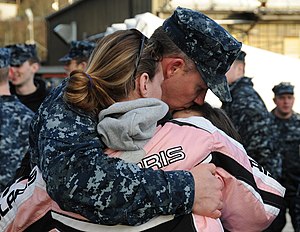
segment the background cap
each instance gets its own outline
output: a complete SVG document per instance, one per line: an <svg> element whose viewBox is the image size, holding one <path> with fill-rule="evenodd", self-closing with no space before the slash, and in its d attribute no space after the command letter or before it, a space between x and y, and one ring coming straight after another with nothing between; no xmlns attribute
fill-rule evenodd
<svg viewBox="0 0 300 232"><path fill-rule="evenodd" d="M5 68L9 66L10 64L10 49L8 48L0 48L0 68Z"/></svg>
<svg viewBox="0 0 300 232"><path fill-rule="evenodd" d="M246 52L242 51L241 50L236 59L236 60L245 62Z"/></svg>
<svg viewBox="0 0 300 232"><path fill-rule="evenodd" d="M209 88L222 101L231 101L231 97L225 74L228 70L233 62L237 57L240 51L242 44L238 41L223 28L213 20L200 12L184 8L178 7L170 17L164 21L163 28L172 41L193 60L196 65L198 70Z"/></svg>
<svg viewBox="0 0 300 232"><path fill-rule="evenodd" d="M11 49L11 54L10 65L13 66L19 66L23 64L24 62L33 57L36 58L37 58L36 44L14 44L12 45L8 45L5 47Z"/></svg>
<svg viewBox="0 0 300 232"><path fill-rule="evenodd" d="M78 58L86 58L88 59L96 45L94 42L86 41L72 41L71 43L69 52L66 55L59 59L60 62L67 62L73 59Z"/></svg>
<svg viewBox="0 0 300 232"><path fill-rule="evenodd" d="M274 86L272 90L273 91L275 95L288 94L294 94L294 86L292 85L288 82L282 82L279 84Z"/></svg>

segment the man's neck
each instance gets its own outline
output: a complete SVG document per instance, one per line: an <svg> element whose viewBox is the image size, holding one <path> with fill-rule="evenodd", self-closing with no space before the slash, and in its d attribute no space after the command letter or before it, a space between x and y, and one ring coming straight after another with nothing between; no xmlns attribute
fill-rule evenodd
<svg viewBox="0 0 300 232"><path fill-rule="evenodd" d="M245 76L243 75L237 75L237 76L229 78L227 78L227 81L229 85L230 85L237 82L239 80Z"/></svg>
<svg viewBox="0 0 300 232"><path fill-rule="evenodd" d="M282 113L276 108L275 107L274 114L275 116L281 119L288 119L292 116L293 112L292 111L286 114Z"/></svg>
<svg viewBox="0 0 300 232"><path fill-rule="evenodd" d="M33 93L37 90L37 86L35 86L33 80L32 82L28 82L22 85L16 86L15 85L16 93L19 95L28 95Z"/></svg>
<svg viewBox="0 0 300 232"><path fill-rule="evenodd" d="M4 84L0 84L0 96L7 95L5 96L10 95L11 95L9 88L9 83L8 82Z"/></svg>

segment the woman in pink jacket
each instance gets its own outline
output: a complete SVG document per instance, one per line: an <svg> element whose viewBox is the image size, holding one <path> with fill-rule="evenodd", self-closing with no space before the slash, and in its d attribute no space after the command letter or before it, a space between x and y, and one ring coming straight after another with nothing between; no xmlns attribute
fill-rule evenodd
<svg viewBox="0 0 300 232"><path fill-rule="evenodd" d="M159 100L151 98L143 98L135 100L116 103L99 113L98 131L103 142L110 148L107 152L112 156L118 157L130 162L137 162L141 167L168 170L189 170L200 163L214 163L217 167L217 175L223 184L223 199L224 205L220 220L194 215L192 217L196 231L224 231L223 227L229 231L262 231L273 221L278 214L281 206L285 190L276 180L272 178L271 174L250 157L249 157L241 144L219 129L201 115L205 115L232 136L239 138L227 116L221 110L213 109L210 105L196 106L184 111L174 113L174 117L181 117L166 122L156 128L156 121L168 111L167 106ZM171 218L160 217L163 222Z"/></svg>

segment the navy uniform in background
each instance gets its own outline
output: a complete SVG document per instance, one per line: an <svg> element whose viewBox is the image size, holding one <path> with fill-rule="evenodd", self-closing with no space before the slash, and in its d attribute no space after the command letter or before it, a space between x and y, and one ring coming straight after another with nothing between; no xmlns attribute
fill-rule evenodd
<svg viewBox="0 0 300 232"><path fill-rule="evenodd" d="M88 60L94 49L96 44L90 41L86 41L82 40L84 41L72 41L70 45L70 49L68 53L59 59L59 62L63 63L65 71L66 71L67 75L70 75L71 72L75 70L82 70L84 71L87 65Z"/></svg>
<svg viewBox="0 0 300 232"><path fill-rule="evenodd" d="M283 159L283 164L281 184L286 188L285 200L287 209L288 209L295 232L300 232L300 114L293 111L294 97L294 86L287 82L283 82L273 87L274 96L274 102L276 106L271 112L272 118L274 121L273 127L277 144ZM272 227L271 231L281 231L284 227L286 223L286 209L284 209L271 225Z"/></svg>
<svg viewBox="0 0 300 232"><path fill-rule="evenodd" d="M29 125L34 114L31 110L21 103L17 97L13 95L10 95L8 79L10 56L10 49L6 48L0 48L0 192L4 191L5 187L12 179L15 175L16 169L20 166L21 161L28 149L29 145Z"/></svg>
<svg viewBox="0 0 300 232"><path fill-rule="evenodd" d="M6 47L11 49L11 59L10 66L12 67L13 73L10 79L11 85L10 89L11 93L17 96L21 102L33 111L36 112L43 101L50 91L44 80L35 76L40 66L40 62L37 53L35 44L15 44L11 45L7 45Z"/></svg>
<svg viewBox="0 0 300 232"><path fill-rule="evenodd" d="M274 178L278 180L281 175L281 155L276 151L274 143L273 134L271 126L272 121L268 111L261 97L254 88L251 78L244 76L245 60L246 53L242 50L239 55L230 68L226 75L229 85L232 98L232 102L222 102L222 108L230 118L238 131L242 139L242 143L250 156L263 166L265 170L270 172Z"/></svg>

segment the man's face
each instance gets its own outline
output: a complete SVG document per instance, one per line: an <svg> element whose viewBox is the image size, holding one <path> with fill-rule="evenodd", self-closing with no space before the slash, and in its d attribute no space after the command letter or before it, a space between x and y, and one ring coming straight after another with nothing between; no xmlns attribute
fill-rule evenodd
<svg viewBox="0 0 300 232"><path fill-rule="evenodd" d="M35 73L37 72L39 65L36 63L30 64L29 61L25 61L23 64L17 67L12 67L12 75L10 76L10 80L13 85L17 86L21 86L29 82L33 81Z"/></svg>
<svg viewBox="0 0 300 232"><path fill-rule="evenodd" d="M163 93L162 96L162 100L168 104L171 110L177 110L187 108L195 103L201 106L204 102L208 87L202 78L199 72L195 69L191 71L186 72L182 67L174 73L171 78L165 78L162 85L162 89ZM164 73L166 76L165 72Z"/></svg>
<svg viewBox="0 0 300 232"><path fill-rule="evenodd" d="M73 60L68 61L64 64L64 68L66 72L67 75L69 76L72 71L79 69L81 69L80 63L79 65L76 60L72 59Z"/></svg>
<svg viewBox="0 0 300 232"><path fill-rule="evenodd" d="M292 111L293 106L295 98L294 99L294 95L290 94L283 94L275 96L274 101L275 105L276 104L278 112L282 115L287 115L291 113Z"/></svg>

